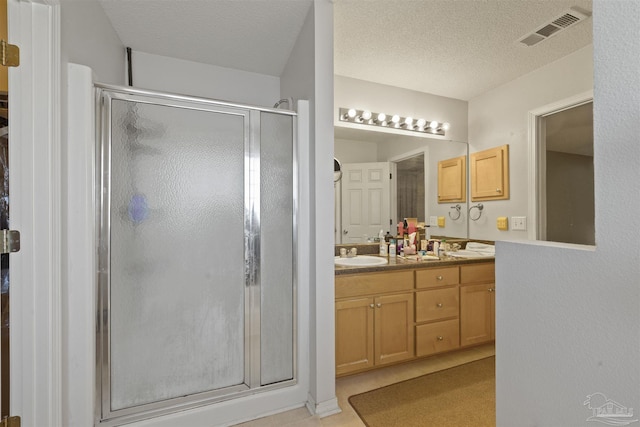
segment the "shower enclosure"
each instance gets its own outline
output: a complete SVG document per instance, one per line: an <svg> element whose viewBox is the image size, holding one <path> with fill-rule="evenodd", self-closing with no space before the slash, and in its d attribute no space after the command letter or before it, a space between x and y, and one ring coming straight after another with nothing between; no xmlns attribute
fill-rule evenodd
<svg viewBox="0 0 640 427"><path fill-rule="evenodd" d="M97 380L96 425L116 425L296 383L295 301L296 205L296 114L290 111L258 108L191 97L156 93L124 87L97 85L97 223L98 245Z"/></svg>

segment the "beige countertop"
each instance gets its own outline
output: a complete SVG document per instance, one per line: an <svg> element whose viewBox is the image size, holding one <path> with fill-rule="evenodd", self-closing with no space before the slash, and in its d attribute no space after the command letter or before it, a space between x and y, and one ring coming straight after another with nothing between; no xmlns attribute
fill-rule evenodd
<svg viewBox="0 0 640 427"><path fill-rule="evenodd" d="M494 262L495 257L469 258L450 257L444 256L439 260L428 260L420 261L408 259L404 259L399 257L388 257L388 264L372 266L361 266L357 267L347 266L335 266L335 275L342 275L402 270L409 269L436 268L446 266ZM371 256L373 254L367 254Z"/></svg>

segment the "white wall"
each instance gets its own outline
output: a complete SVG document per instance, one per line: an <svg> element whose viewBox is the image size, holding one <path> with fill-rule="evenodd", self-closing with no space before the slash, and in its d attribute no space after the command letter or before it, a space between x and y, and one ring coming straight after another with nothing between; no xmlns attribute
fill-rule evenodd
<svg viewBox="0 0 640 427"><path fill-rule="evenodd" d="M92 97L90 93L81 115L69 112L68 89L68 64L72 62L89 66L99 81L112 84L124 85L124 47L97 0L76 1L62 0L60 4L61 112L62 204L62 242L63 246L62 265L62 419L65 426L85 426L93 423L94 413L95 345L84 346L87 340L95 341L95 328L85 320L95 317L95 304L93 300L93 291L83 279L88 276L82 276L91 265L84 263L84 259L69 255L78 242L87 242L93 229L93 221L89 224L81 223L82 212L69 201L71 195L91 195L93 182L93 169L83 166L79 169L73 169L74 159L88 157L93 160L93 130L89 131L89 139L83 138L87 133L72 134L67 125L87 117L87 126L93 128ZM72 142L77 137L81 142L79 146L71 147ZM95 271L88 271L89 277L93 277ZM93 206L88 213L93 216Z"/></svg>
<svg viewBox="0 0 640 427"><path fill-rule="evenodd" d="M509 144L510 170L510 200L485 202L482 217L477 221L470 221L469 234L470 238L496 240L516 240L528 238L528 231L499 231L496 227L496 219L500 216L527 216L529 211L528 180L529 159L528 154L528 112L547 105L593 89L593 46L587 46L561 59L470 100L469 105L469 152L471 153L498 146Z"/></svg>
<svg viewBox="0 0 640 427"><path fill-rule="evenodd" d="M308 188L309 202L311 206L310 221L310 256L308 265L310 301L309 311L310 321L309 340L310 386L307 406L311 412L324 416L340 411L335 394L334 331L335 325L334 310L333 219L334 212L332 179L333 137L333 6L331 0L315 0L281 77L281 96L310 100L311 121L309 143L309 170L301 172L301 190Z"/></svg>
<svg viewBox="0 0 640 427"><path fill-rule="evenodd" d="M280 98L280 81L279 77L250 72L147 53L136 51L132 51L132 61L133 86L139 88L196 96L271 108Z"/></svg>
<svg viewBox="0 0 640 427"><path fill-rule="evenodd" d="M596 233L597 246L588 248L541 242L498 242L496 264L496 389L498 426L570 426L594 424L585 420L593 414L584 404L588 395L598 392L626 407L634 408L634 420L640 405L640 310L640 286L640 217L632 214L640 209L640 170L637 163L640 158L640 70L640 3L628 0L611 1L595 0L593 5L594 33L594 86Z"/></svg>
<svg viewBox="0 0 640 427"><path fill-rule="evenodd" d="M359 141L340 139L335 139L334 144L334 155L342 164L351 163L355 163L378 162L378 144L374 142Z"/></svg>
<svg viewBox="0 0 640 427"><path fill-rule="evenodd" d="M374 112L399 115L405 117L423 118L427 120L436 120L440 122L449 122L451 126L445 137L430 136L431 138L467 142L468 138L468 105L466 101L458 100L386 85L340 76L335 76L334 90L335 106L333 118L336 126L358 128L362 129L364 127L339 121L339 108L345 108L368 109ZM366 130L390 133L412 134L420 135L412 132L388 130L372 126L366 126Z"/></svg>
<svg viewBox="0 0 640 427"><path fill-rule="evenodd" d="M112 84L124 84L125 70L125 48L97 0L61 0L60 18L61 22L61 45L62 81L66 83L66 64L70 62L85 65L93 69L100 82Z"/></svg>

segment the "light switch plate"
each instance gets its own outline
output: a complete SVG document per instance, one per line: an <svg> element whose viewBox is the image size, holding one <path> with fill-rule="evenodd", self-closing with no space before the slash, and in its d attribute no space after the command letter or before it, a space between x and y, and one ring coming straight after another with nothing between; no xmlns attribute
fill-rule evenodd
<svg viewBox="0 0 640 427"><path fill-rule="evenodd" d="M504 231L508 230L508 218L506 217L498 217L497 220L497 229L500 230Z"/></svg>
<svg viewBox="0 0 640 427"><path fill-rule="evenodd" d="M511 217L512 229L513 230L526 231L527 228L526 221L527 218L524 216L513 216L515 217Z"/></svg>
<svg viewBox="0 0 640 427"><path fill-rule="evenodd" d="M440 216L438 217L437 218L437 226L442 228L445 227L445 218L444 216Z"/></svg>
<svg viewBox="0 0 640 427"><path fill-rule="evenodd" d="M438 217L436 216L430 216L429 221L429 225L433 227L437 227L438 225Z"/></svg>

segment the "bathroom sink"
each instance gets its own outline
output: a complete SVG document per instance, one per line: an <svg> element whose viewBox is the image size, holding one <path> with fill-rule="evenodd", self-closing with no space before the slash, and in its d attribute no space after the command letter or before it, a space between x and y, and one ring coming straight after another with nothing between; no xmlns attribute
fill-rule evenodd
<svg viewBox="0 0 640 427"><path fill-rule="evenodd" d="M343 266L358 267L373 266L387 264L388 260L382 257L362 255L358 255L358 256L350 258L345 258L335 257L335 265Z"/></svg>

